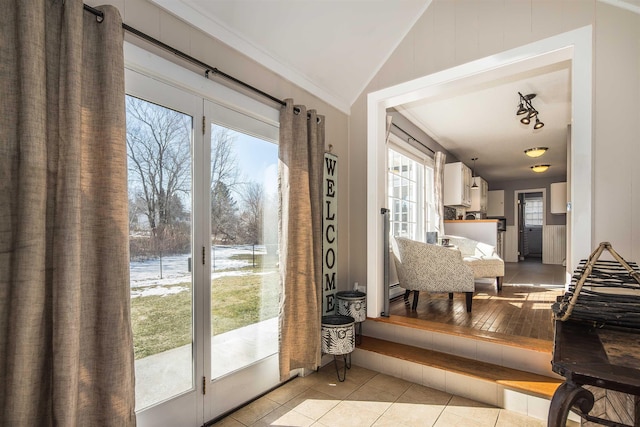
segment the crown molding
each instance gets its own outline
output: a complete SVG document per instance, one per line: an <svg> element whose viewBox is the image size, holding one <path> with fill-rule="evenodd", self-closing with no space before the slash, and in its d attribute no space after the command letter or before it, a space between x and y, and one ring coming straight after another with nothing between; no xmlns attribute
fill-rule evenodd
<svg viewBox="0 0 640 427"><path fill-rule="evenodd" d="M348 101L332 94L328 90L317 85L307 76L289 64L285 64L271 54L230 30L227 26L193 5L182 0L150 0L155 4L188 23L224 43L270 70L348 115L350 114L350 105Z"/></svg>

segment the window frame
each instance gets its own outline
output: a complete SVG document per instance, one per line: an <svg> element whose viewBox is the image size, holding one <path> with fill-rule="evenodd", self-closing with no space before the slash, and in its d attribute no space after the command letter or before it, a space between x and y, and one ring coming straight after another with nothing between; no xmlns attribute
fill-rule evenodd
<svg viewBox="0 0 640 427"><path fill-rule="evenodd" d="M416 200L415 235L410 238L421 241L426 241L426 231L435 231L435 204L433 176L434 172L434 162L432 157L413 146L410 145L395 134L390 134L388 143L386 147L386 199L387 205L390 211L390 229L393 230L394 216L394 210L391 201L392 196L389 193L389 178L391 174L389 162L389 154L391 150L417 163L420 167L419 175L415 182L418 187L416 190L417 194Z"/></svg>

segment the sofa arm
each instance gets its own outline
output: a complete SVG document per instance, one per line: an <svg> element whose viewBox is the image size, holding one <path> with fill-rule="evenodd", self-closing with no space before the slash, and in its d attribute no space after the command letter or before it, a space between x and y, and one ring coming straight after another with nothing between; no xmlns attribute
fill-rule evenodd
<svg viewBox="0 0 640 427"><path fill-rule="evenodd" d="M479 253L479 255L481 255L487 257L497 256L496 247L482 242L477 242L476 249Z"/></svg>

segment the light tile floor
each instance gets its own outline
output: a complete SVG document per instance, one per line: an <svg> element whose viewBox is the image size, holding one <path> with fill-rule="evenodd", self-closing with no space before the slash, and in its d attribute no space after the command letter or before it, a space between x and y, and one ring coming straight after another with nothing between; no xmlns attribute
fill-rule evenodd
<svg viewBox="0 0 640 427"><path fill-rule="evenodd" d="M223 427L262 426L338 426L342 427L357 426L394 426L473 427L477 426L506 427L524 427L545 426L547 422L446 393L353 365L347 373L346 381L342 383L337 381L334 365L332 361L318 372L303 378L296 378L217 422L214 426Z"/></svg>

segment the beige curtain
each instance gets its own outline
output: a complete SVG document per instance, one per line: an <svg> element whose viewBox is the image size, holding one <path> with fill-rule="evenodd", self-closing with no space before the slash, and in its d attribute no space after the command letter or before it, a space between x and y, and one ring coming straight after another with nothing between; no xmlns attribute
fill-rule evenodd
<svg viewBox="0 0 640 427"><path fill-rule="evenodd" d="M436 222L438 229L437 229L439 236L444 235L444 214L443 195L444 167L445 169L446 154L439 151L435 153L434 160L434 193L435 198L434 202L436 207L437 222Z"/></svg>
<svg viewBox="0 0 640 427"><path fill-rule="evenodd" d="M106 7L104 22L98 23L95 16L84 11L81 0L2 0L0 4L0 415L2 426L135 426L132 334L129 319L128 228L125 138L123 36L120 16L115 8Z"/></svg>
<svg viewBox="0 0 640 427"><path fill-rule="evenodd" d="M314 110L307 111L304 106L294 106L292 100L288 99L280 114L279 168L280 216L280 272L282 284L279 319L280 325L280 380L288 380L291 370L298 368L315 369L320 365L320 338L322 303L321 299L322 283L322 238L321 234L322 210L322 165L324 149L324 117L316 115Z"/></svg>

